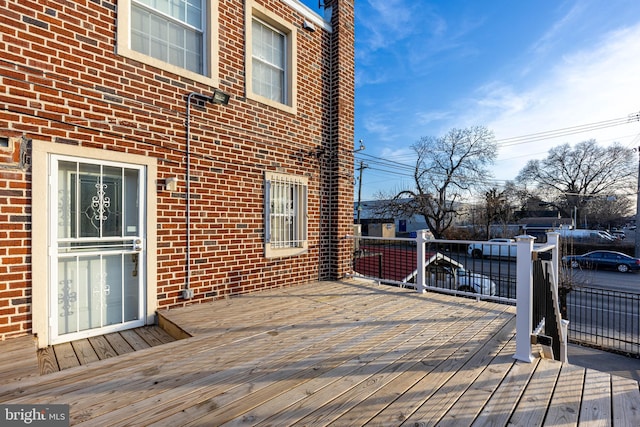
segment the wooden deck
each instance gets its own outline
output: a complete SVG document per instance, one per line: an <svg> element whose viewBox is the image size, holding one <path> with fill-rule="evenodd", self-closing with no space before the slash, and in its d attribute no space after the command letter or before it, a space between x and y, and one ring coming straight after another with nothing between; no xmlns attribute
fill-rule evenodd
<svg viewBox="0 0 640 427"><path fill-rule="evenodd" d="M147 326L99 336L93 337L55 345L37 351L39 371L42 375L87 364L139 350L175 341L175 338L158 326Z"/></svg>
<svg viewBox="0 0 640 427"><path fill-rule="evenodd" d="M13 381L0 378L0 403L49 404L70 404L71 425L138 425L181 426L260 425L355 426L440 425L444 426L491 425L593 425L640 426L640 394L638 382L546 359L525 363L514 361L515 307L431 293L419 295L411 290L356 282L321 282L303 286L258 293L161 313L194 337L42 376L25 376Z"/></svg>

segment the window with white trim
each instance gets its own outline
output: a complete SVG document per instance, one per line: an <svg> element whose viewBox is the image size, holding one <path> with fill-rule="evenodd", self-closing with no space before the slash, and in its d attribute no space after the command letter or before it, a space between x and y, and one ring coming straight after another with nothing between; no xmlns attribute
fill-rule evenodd
<svg viewBox="0 0 640 427"><path fill-rule="evenodd" d="M218 0L118 0L117 53L121 55L207 84L218 85L213 79L217 78L218 56L217 28L218 10Z"/></svg>
<svg viewBox="0 0 640 427"><path fill-rule="evenodd" d="M203 58L204 32L205 27L204 20L203 0L131 0L131 49L162 61L200 74L204 72Z"/></svg>
<svg viewBox="0 0 640 427"><path fill-rule="evenodd" d="M252 85L254 93L265 97L277 102L283 103L287 103L286 82L286 35L270 26L261 20L254 18L252 22Z"/></svg>
<svg viewBox="0 0 640 427"><path fill-rule="evenodd" d="M296 27L271 11L251 0L247 0L245 21L246 25L246 87L247 97L265 104L294 113L296 112L296 75L297 71L296 58Z"/></svg>
<svg viewBox="0 0 640 427"><path fill-rule="evenodd" d="M290 256L306 252L307 248L307 205L308 181L306 177L265 172L265 253L266 257Z"/></svg>

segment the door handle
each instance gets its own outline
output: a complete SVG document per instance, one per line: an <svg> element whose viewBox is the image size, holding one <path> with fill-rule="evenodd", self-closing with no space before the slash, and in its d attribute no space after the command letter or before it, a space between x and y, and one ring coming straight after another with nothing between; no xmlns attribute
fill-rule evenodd
<svg viewBox="0 0 640 427"><path fill-rule="evenodd" d="M136 239L133 244L133 250L137 252L141 252L143 249L142 240L140 239Z"/></svg>

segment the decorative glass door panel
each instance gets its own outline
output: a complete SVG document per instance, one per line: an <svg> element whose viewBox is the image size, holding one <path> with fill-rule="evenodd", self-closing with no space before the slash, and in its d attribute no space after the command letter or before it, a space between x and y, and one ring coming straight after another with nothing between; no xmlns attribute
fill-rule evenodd
<svg viewBox="0 0 640 427"><path fill-rule="evenodd" d="M56 246L52 248L51 277L52 344L137 326L144 325L144 269L142 263L144 259L144 231L143 180L144 169L140 167L54 156L52 160L52 171L51 200L57 204L51 209L54 214L51 240Z"/></svg>

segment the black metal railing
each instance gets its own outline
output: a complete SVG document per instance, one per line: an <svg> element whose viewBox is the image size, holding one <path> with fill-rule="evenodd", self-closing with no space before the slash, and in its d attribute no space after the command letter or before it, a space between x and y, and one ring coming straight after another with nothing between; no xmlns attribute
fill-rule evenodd
<svg viewBox="0 0 640 427"><path fill-rule="evenodd" d="M562 298L564 311L569 321L568 335L571 342L629 355L640 358L640 294L620 291L574 286L566 293L566 298Z"/></svg>
<svg viewBox="0 0 640 427"><path fill-rule="evenodd" d="M534 327L534 334L538 336L539 342L550 346L553 352L553 357L558 360L560 356L561 342L561 330L560 328L562 320L560 317L561 312L556 291L554 296L555 283L552 280L552 267L550 262L551 258L549 251L544 253L538 253L537 259L533 260L533 288L532 323Z"/></svg>
<svg viewBox="0 0 640 427"><path fill-rule="evenodd" d="M640 357L640 294L635 293L576 286L561 268L557 292L555 281L549 278L554 274L550 269L553 247L538 246L524 260L530 260L533 279L532 320L533 330L526 334L534 333L550 340L556 358L563 334L571 342L595 347L608 351ZM517 278L519 261L509 252L505 254L486 242L431 240L424 242L424 280L427 290L485 298L512 304L516 301ZM348 236L354 241L353 276L368 278L382 283L417 288L419 239L411 238L381 238ZM516 353L526 359L528 354L526 349ZM479 248L488 253L481 255L472 251ZM524 289L531 289L525 278Z"/></svg>
<svg viewBox="0 0 640 427"><path fill-rule="evenodd" d="M445 240L433 240L425 242L424 278L427 289L437 291L487 298L515 304L516 290L516 266L515 259L508 250L502 255L498 252L483 257L472 254L469 246L478 242ZM416 287L418 269L417 242L415 238L392 238L354 237L353 271L356 276L368 278L387 284L410 287Z"/></svg>
<svg viewBox="0 0 640 427"><path fill-rule="evenodd" d="M383 282L402 285L407 283L410 275L416 268L416 243L414 239L367 239L359 238L356 242L356 248L353 259L353 270L362 276Z"/></svg>

